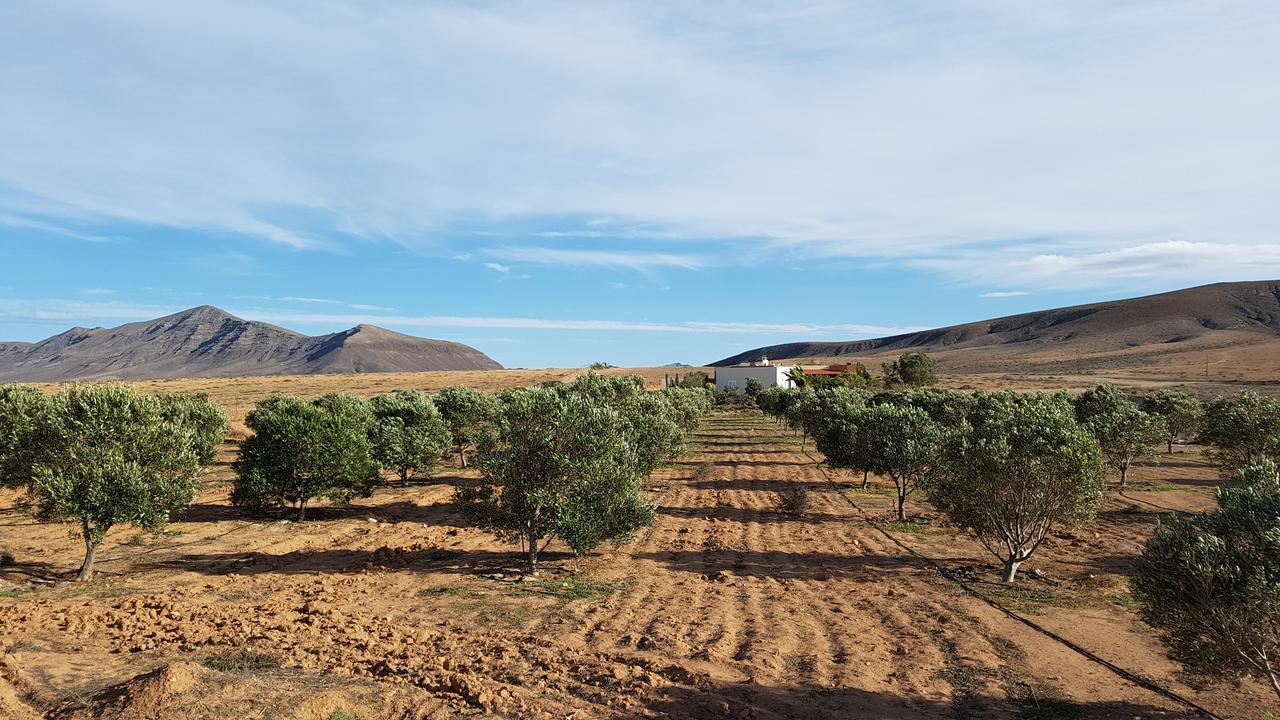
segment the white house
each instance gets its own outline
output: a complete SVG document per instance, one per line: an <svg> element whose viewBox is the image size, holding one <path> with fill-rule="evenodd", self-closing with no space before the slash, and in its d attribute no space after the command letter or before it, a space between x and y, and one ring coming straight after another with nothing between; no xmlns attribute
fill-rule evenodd
<svg viewBox="0 0 1280 720"><path fill-rule="evenodd" d="M733 388L745 390L749 380L754 379L760 382L763 388L776 387L790 388L795 386L789 375L791 367L787 366L770 365L767 356L762 362L715 368L715 380L717 389L722 390Z"/></svg>

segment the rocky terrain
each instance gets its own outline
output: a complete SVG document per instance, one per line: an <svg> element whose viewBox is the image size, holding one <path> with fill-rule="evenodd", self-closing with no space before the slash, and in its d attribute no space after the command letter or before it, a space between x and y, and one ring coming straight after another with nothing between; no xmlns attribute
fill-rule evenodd
<svg viewBox="0 0 1280 720"><path fill-rule="evenodd" d="M0 382L41 382L100 379L157 379L187 377L215 377L501 369L501 365L473 347L454 342L414 337L366 324L328 335L309 336L262 322L247 321L207 304L154 320L127 324L113 328L74 328L38 343L0 343Z"/></svg>

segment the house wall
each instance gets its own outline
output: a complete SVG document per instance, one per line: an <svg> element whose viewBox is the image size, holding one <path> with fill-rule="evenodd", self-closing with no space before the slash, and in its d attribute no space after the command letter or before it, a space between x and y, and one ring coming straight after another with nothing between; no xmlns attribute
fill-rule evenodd
<svg viewBox="0 0 1280 720"><path fill-rule="evenodd" d="M790 368L781 366L733 366L716 368L715 375L716 386L720 390L724 390L730 387L736 387L744 391L748 380L753 378L759 381L763 387L793 387L793 384L786 374Z"/></svg>

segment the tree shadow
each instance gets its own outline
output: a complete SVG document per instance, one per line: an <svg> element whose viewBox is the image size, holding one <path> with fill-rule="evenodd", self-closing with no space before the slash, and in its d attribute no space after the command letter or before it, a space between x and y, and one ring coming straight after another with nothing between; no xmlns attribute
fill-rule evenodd
<svg viewBox="0 0 1280 720"><path fill-rule="evenodd" d="M259 552L240 552L189 554L156 561L140 567L147 570L170 570L201 573L206 575L329 574L357 574L373 570L469 574L517 567L522 563L517 548L507 552L476 550L456 550L418 545L407 547L380 547L372 550L352 549L301 550L278 554ZM571 559L572 553L547 550L542 553L539 561L549 563Z"/></svg>
<svg viewBox="0 0 1280 720"><path fill-rule="evenodd" d="M646 714L638 713L632 717L661 717L676 720L700 720L710 717L747 717L761 719L851 720L857 718L884 720L928 720L951 717L1013 717L1044 720L1069 718L1079 720L1124 719L1181 716L1165 707L1120 701L1076 702L1035 697L1017 698L993 697L957 692L950 702L857 689L800 685L766 686L750 683L725 683L703 682L696 686L674 685L662 688L645 707Z"/></svg>
<svg viewBox="0 0 1280 720"><path fill-rule="evenodd" d="M723 479L695 480L688 481L686 485L691 488L710 490L739 490L769 492L782 492L799 488L803 488L812 491L832 489L833 483L825 480L758 479L742 478L725 478ZM856 482L846 483L835 482L835 486L851 489L857 489L861 483L860 475Z"/></svg>
<svg viewBox="0 0 1280 720"><path fill-rule="evenodd" d="M867 555L842 555L818 552L756 551L727 549L658 551L634 554L635 559L647 559L665 565L672 570L714 577L723 572L759 578L811 580L823 581L835 578L861 580L883 579L888 574L911 572L936 573L928 563L911 556Z"/></svg>
<svg viewBox="0 0 1280 720"><path fill-rule="evenodd" d="M744 523L790 522L815 523L834 521L849 521L849 517L817 512L806 512L801 515L789 515L774 509L754 508L743 508L730 506L684 507L659 506L656 511L660 515L688 519L725 520Z"/></svg>

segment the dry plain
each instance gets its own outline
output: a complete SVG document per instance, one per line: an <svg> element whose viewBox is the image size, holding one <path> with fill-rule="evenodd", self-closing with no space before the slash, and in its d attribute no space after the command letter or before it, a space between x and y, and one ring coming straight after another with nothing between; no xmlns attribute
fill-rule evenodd
<svg viewBox="0 0 1280 720"><path fill-rule="evenodd" d="M860 479L826 471L799 439L756 413L736 410L711 415L681 460L647 483L659 519L632 543L580 559L558 552L536 581L514 582L514 550L467 526L449 501L454 488L475 481L475 471L449 467L407 486L393 485L347 507L324 508L304 523L244 518L227 502L235 443L228 443L193 508L158 538L115 529L99 553L102 574L89 585L55 583L78 564L78 542L63 527L34 525L11 494L0 497L0 544L17 562L0 570L0 718L294 718L298 720L479 717L1008 718L1195 718L1190 707L1118 674L1097 660L1105 660L1228 718L1261 718L1271 697L1261 685L1191 689L1134 612L1125 577L1131 561L1162 514L1211 508L1217 473L1191 445L1135 470L1127 494L1112 491L1095 527L1056 534L1028 565L1038 572L1011 589L996 585L988 555L914 496L911 525L894 524L885 482L874 477L871 491L857 490ZM239 421L255 400L277 390L312 395L337 390L370 394L396 388L475 384L491 389L570 377L578 370L135 382L149 390L208 391ZM812 509L800 519L777 512L778 492L799 484L813 491ZM951 385L1000 385L993 377L951 378ZM642 370L652 384L672 370Z"/></svg>

